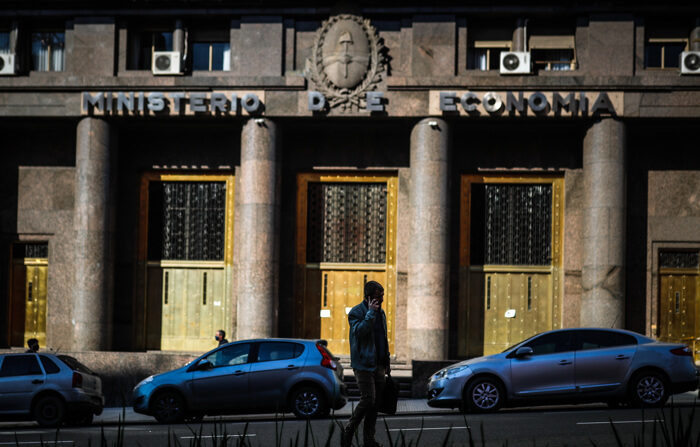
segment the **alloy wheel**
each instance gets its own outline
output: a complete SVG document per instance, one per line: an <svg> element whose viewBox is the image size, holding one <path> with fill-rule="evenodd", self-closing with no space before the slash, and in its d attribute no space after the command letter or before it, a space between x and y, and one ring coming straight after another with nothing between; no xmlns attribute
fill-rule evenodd
<svg viewBox="0 0 700 447"><path fill-rule="evenodd" d="M160 422L170 423L179 421L184 413L182 399L177 394L170 392L159 395L154 406L154 411L156 419Z"/></svg>
<svg viewBox="0 0 700 447"><path fill-rule="evenodd" d="M499 402L500 396L498 388L493 383L486 381L478 384L474 387L471 394L472 400L475 406L482 410L492 410Z"/></svg>
<svg viewBox="0 0 700 447"><path fill-rule="evenodd" d="M662 400L665 393L665 387L663 382L656 376L645 376L638 381L637 384L636 391L639 398L643 403L652 405L656 404Z"/></svg>
<svg viewBox="0 0 700 447"><path fill-rule="evenodd" d="M306 390L297 394L295 401L295 407L298 411L301 414L308 417L315 415L318 413L320 405L319 396L315 392Z"/></svg>

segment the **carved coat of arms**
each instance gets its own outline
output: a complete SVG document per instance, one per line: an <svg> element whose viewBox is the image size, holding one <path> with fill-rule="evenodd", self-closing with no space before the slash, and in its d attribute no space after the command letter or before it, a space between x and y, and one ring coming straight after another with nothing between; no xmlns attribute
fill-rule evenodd
<svg viewBox="0 0 700 447"><path fill-rule="evenodd" d="M375 88L381 80L381 74L384 70L385 64L383 52L384 46L375 29L368 20L354 15L342 14L331 17L323 23L317 34L311 57L306 61L306 76L327 99L331 108L338 106L344 111L363 108L365 104L364 93Z"/></svg>

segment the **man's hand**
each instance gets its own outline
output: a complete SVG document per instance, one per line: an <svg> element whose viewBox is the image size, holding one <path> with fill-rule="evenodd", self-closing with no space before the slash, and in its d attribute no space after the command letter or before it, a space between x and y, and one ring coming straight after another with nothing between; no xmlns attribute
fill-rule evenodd
<svg viewBox="0 0 700 447"><path fill-rule="evenodd" d="M379 300L375 299L371 299L369 303L369 309L374 311L378 311L380 307L380 303Z"/></svg>

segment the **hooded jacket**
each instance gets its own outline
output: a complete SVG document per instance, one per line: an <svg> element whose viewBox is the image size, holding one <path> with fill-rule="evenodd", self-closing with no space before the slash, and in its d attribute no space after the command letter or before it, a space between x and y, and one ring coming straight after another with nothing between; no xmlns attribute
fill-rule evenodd
<svg viewBox="0 0 700 447"><path fill-rule="evenodd" d="M376 350L373 331L374 321L377 316L382 318L383 335L386 340L387 336L387 328L385 312L380 308L378 313L370 309L364 300L352 308L348 315L349 327L350 325L349 334L351 357L351 367L354 369L368 371L374 371L377 366ZM389 364L389 353L387 349L387 355L385 359L381 359L384 364Z"/></svg>

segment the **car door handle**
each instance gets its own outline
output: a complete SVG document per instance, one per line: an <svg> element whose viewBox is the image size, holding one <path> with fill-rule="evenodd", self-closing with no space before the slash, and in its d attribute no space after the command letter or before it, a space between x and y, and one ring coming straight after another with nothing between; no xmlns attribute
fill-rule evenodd
<svg viewBox="0 0 700 447"><path fill-rule="evenodd" d="M287 369L290 370L298 369L298 366L291 364L293 365L289 365L288 364Z"/></svg>
<svg viewBox="0 0 700 447"><path fill-rule="evenodd" d="M572 364L572 362L568 360L560 360L558 364L563 366Z"/></svg>
<svg viewBox="0 0 700 447"><path fill-rule="evenodd" d="M617 355L615 358L618 360L622 360L629 359L629 356L625 355Z"/></svg>
<svg viewBox="0 0 700 447"><path fill-rule="evenodd" d="M234 372L234 375L238 376L246 374L246 372L241 370L238 370Z"/></svg>
<svg viewBox="0 0 700 447"><path fill-rule="evenodd" d="M44 381L39 379L32 380L31 384L40 384L44 383Z"/></svg>

